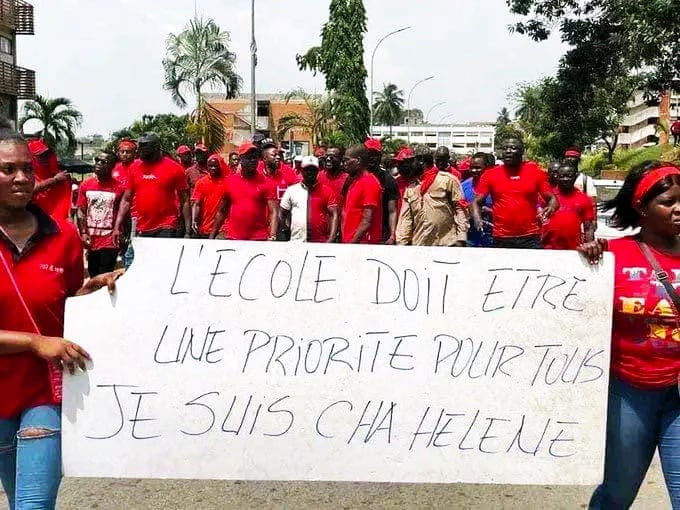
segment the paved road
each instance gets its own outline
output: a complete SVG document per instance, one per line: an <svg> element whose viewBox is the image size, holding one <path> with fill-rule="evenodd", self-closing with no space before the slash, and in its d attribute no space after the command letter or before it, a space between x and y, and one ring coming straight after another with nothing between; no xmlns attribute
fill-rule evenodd
<svg viewBox="0 0 680 510"><path fill-rule="evenodd" d="M366 508L396 509L411 508L543 509L573 509L586 508L592 487L485 486L481 485L427 485L344 483L223 482L187 481L73 479L66 479L61 486L59 509L137 509L141 510L283 508L307 509ZM636 502L635 509L662 510L670 507L658 464L656 460ZM7 508L3 499L0 508Z"/></svg>

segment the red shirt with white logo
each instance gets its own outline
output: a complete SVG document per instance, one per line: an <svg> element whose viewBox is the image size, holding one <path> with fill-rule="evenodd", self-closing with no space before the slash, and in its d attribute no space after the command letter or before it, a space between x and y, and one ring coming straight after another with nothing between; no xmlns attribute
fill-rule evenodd
<svg viewBox="0 0 680 510"><path fill-rule="evenodd" d="M228 239L241 240L268 240L269 233L268 200L276 200L276 191L270 180L265 178L261 173L256 172L252 177L246 178L241 174L230 175L225 182L225 196L228 206L228 215L223 227L223 231Z"/></svg>
<svg viewBox="0 0 680 510"><path fill-rule="evenodd" d="M214 227L215 217L219 209L220 203L226 192L226 177L222 177L214 178L210 175L206 175L197 181L192 193L191 201L200 205L200 212L199 233L202 235L208 235L212 233Z"/></svg>
<svg viewBox="0 0 680 510"><path fill-rule="evenodd" d="M57 222L36 207L29 205L29 210L35 214L38 220L38 230L21 253L9 239L0 232L0 253L10 268L10 272L18 287L41 335L63 337L64 306L66 298L73 295L82 286L84 273L82 245L77 231L73 225L67 222ZM0 355L0 419L14 418L26 409L40 405L59 404L60 390L53 391L47 362L30 352L22 352L16 354ZM36 333L35 328L15 289L2 261L0 262L0 329Z"/></svg>
<svg viewBox="0 0 680 510"><path fill-rule="evenodd" d="M544 248L551 249L574 250L582 243L582 227L585 222L595 221L595 212L592 200L584 193L577 189L565 194L560 192L559 188L555 188L554 192L560 207L543 227L543 238L542 243Z"/></svg>
<svg viewBox="0 0 680 510"><path fill-rule="evenodd" d="M609 241L609 249L615 256L615 277L611 364L611 371L619 378L639 388L653 389L677 386L680 367L680 329L679 318L674 315L670 300L662 284L657 281L653 270L632 236ZM677 290L680 286L680 257L651 249L653 254Z"/></svg>
<svg viewBox="0 0 680 510"><path fill-rule="evenodd" d="M168 157L164 157L160 160L151 164L137 159L131 166L127 187L133 193L132 202L132 213L137 222L137 231L142 234L165 228L178 228L180 213L178 205L180 193L189 190L183 166Z"/></svg>
<svg viewBox="0 0 680 510"><path fill-rule="evenodd" d="M481 176L476 193L491 196L493 203L492 209L494 220L493 236L501 238L522 237L540 234L540 227L537 217L537 207L540 194L552 193L546 174L536 163L529 161L522 163L518 172L512 172L503 165L487 169Z"/></svg>
<svg viewBox="0 0 680 510"><path fill-rule="evenodd" d="M319 171L318 178L319 183L328 187L334 192L337 198L339 204L341 203L342 191L343 187L348 176L348 174L343 171L336 175L331 175L326 169Z"/></svg>
<svg viewBox="0 0 680 510"><path fill-rule="evenodd" d="M117 180L112 178L107 181L101 181L95 176L84 181L79 188L76 206L84 212L86 219L87 232L90 239L90 249L94 251L107 248L118 248L112 241L112 233L121 198L124 192L124 186Z"/></svg>
<svg viewBox="0 0 680 510"><path fill-rule="evenodd" d="M279 167L275 173L271 173L267 170L263 161L259 161L257 171L263 175L266 179L270 181L273 186L276 193L276 198L279 202L289 185L295 184L301 181L301 176L291 167L283 163L280 163Z"/></svg>
<svg viewBox="0 0 680 510"><path fill-rule="evenodd" d="M364 209L369 208L373 209L371 225L359 242L369 244L380 244L382 240L382 188L377 178L365 170L349 187L343 208L342 235L342 240L345 244L351 241L361 222Z"/></svg>

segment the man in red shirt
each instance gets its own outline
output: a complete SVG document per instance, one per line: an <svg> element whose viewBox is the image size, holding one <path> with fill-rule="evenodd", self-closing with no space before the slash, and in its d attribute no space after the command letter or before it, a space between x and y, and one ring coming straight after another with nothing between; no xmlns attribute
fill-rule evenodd
<svg viewBox="0 0 680 510"><path fill-rule="evenodd" d="M382 242L389 245L394 245L396 241L396 234L399 194L397 184L393 176L385 169L381 167L382 159L382 144L380 140L376 138L369 137L364 141L364 146L367 150L368 158L365 165L367 170L377 178L380 183L382 190Z"/></svg>
<svg viewBox="0 0 680 510"><path fill-rule="evenodd" d="M300 181L300 176L289 166L281 161L278 156L278 150L277 146L272 139L264 139L261 143L262 160L258 166L258 171L273 184L276 193L277 200L281 199L287 187Z"/></svg>
<svg viewBox="0 0 680 510"><path fill-rule="evenodd" d="M541 249L541 226L558 209L559 204L548 182L547 175L536 163L523 160L524 152L524 143L518 139L507 139L503 145L503 165L486 170L480 179L472 205L473 223L475 229L483 225L481 211L487 196L491 196L493 202L492 211L494 221L493 234L495 248L516 248ZM542 197L547 205L538 213L538 197Z"/></svg>
<svg viewBox="0 0 680 510"><path fill-rule="evenodd" d="M192 205L193 232L201 238L208 238L213 230L216 215L221 201L225 193L225 181L229 174L229 170L226 164L218 154L213 154L207 160L208 175L199 179L194 188L191 199Z"/></svg>
<svg viewBox="0 0 680 510"><path fill-rule="evenodd" d="M279 223L278 217L279 209L276 191L271 181L258 171L259 152L257 147L251 143L246 143L238 147L238 152L240 159L241 173L228 176L225 185L225 192L218 209L210 238L215 238L224 225L224 234L227 239L242 240L276 240Z"/></svg>
<svg viewBox="0 0 680 510"><path fill-rule="evenodd" d="M229 153L229 164L228 162L229 168L229 174L235 174L240 172L239 165L240 167L240 160L237 152L233 151Z"/></svg>
<svg viewBox="0 0 680 510"><path fill-rule="evenodd" d="M194 147L193 158L194 164L188 167L185 167L185 173L190 191L191 191L199 179L208 174L207 165L207 161L209 154L208 147L201 143L196 143Z"/></svg>
<svg viewBox="0 0 680 510"><path fill-rule="evenodd" d="M335 147L329 147L326 152L326 163L324 168L318 173L318 181L322 184L329 187L337 195L339 202L342 195L343 186L348 176L343 169L343 162L344 152L341 148Z"/></svg>
<svg viewBox="0 0 680 510"><path fill-rule="evenodd" d="M441 146L436 149L434 157L434 161L435 165L439 171L448 172L455 176L461 182L461 172L455 167L451 165L450 152L447 146Z"/></svg>
<svg viewBox="0 0 680 510"><path fill-rule="evenodd" d="M352 146L348 151L345 166L348 176L343 189L344 201L342 225L342 243L382 244L382 188L377 178L365 169L370 157L369 151L361 144Z"/></svg>
<svg viewBox="0 0 680 510"><path fill-rule="evenodd" d="M543 246L547 249L576 250L583 242L594 241L595 223L595 211L591 199L586 194L575 187L578 172L574 167L568 164L562 164L555 174L556 184L554 191L560 206L558 210L543 227Z"/></svg>
<svg viewBox="0 0 680 510"><path fill-rule="evenodd" d="M282 221L289 226L291 233L290 240L305 242L333 242L336 238L339 227L338 197L330 188L322 184L318 180L320 162L317 157L307 156L302 159L302 182L289 186L282 198L280 206Z"/></svg>
<svg viewBox="0 0 680 510"><path fill-rule="evenodd" d="M680 140L680 119L676 119L671 125L670 129L672 136L673 134L674 142L674 146L677 146Z"/></svg>
<svg viewBox="0 0 680 510"><path fill-rule="evenodd" d="M137 148L136 142L128 139L124 139L119 142L118 149L118 162L114 167L112 173L112 177L116 179L124 185L126 184L131 165L136 158Z"/></svg>
<svg viewBox="0 0 680 510"><path fill-rule="evenodd" d="M116 159L113 154L101 153L95 159L95 176L84 181L80 186L76 205L78 209L77 216L79 229L83 243L87 251L87 267L90 277L113 271L116 265L119 247L113 243L112 236L114 224L116 219L121 198L124 192L124 186L117 180L112 177L112 172Z"/></svg>
<svg viewBox="0 0 680 510"><path fill-rule="evenodd" d="M400 148L393 160L396 165L398 172L396 179L400 197L398 204L398 210L401 208L403 196L406 189L409 185L417 181L417 176L415 176L415 170L413 166L415 157L415 153L412 148L407 146Z"/></svg>
<svg viewBox="0 0 680 510"><path fill-rule="evenodd" d="M170 158L162 155L160 139L157 134L149 132L142 135L138 143L139 159L132 165L114 229L113 238L116 245L120 242L121 228L128 213L132 208L132 215L136 223L137 235L148 237L176 237L182 216L185 225L191 225L187 180L182 166Z"/></svg>
<svg viewBox="0 0 680 510"><path fill-rule="evenodd" d="M66 220L70 218L72 198L71 180L68 172L60 171L56 154L43 140L37 139L28 141L28 147L33 159L32 163L36 181L33 200L41 209L58 221Z"/></svg>

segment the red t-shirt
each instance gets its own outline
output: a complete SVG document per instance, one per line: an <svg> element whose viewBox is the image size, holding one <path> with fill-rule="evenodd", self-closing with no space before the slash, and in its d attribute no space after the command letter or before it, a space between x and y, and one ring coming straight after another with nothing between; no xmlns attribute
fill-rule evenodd
<svg viewBox="0 0 680 510"><path fill-rule="evenodd" d="M208 235L213 231L215 217L218 211L220 203L226 191L226 177L213 178L212 176L206 175L197 181L192 194L191 201L200 204L200 214L199 233L203 235Z"/></svg>
<svg viewBox="0 0 680 510"><path fill-rule="evenodd" d="M329 187L318 182L312 190L308 190L307 230L307 237L309 242L325 242L329 239L330 233L330 220L328 208L338 205L338 195Z"/></svg>
<svg viewBox="0 0 680 510"><path fill-rule="evenodd" d="M361 222L364 208L369 207L373 209L371 226L361 239L360 243L373 244L380 244L382 239L382 188L377 178L371 173L365 171L349 186L343 207L342 238L344 243L350 242L358 228Z"/></svg>
<svg viewBox="0 0 680 510"><path fill-rule="evenodd" d="M582 224L586 222L595 220L595 212L592 200L584 193L577 189L567 194L561 193L558 187L553 189L560 206L558 210L543 227L543 234L542 245L547 249L574 250L582 243Z"/></svg>
<svg viewBox="0 0 680 510"><path fill-rule="evenodd" d="M613 373L623 380L637 387L649 389L677 386L680 367L680 325L674 314L664 287L657 281L653 270L632 236L609 241L609 249L615 256L615 278L611 368ZM676 289L680 286L680 257L669 255L652 249L657 261L668 274Z"/></svg>
<svg viewBox="0 0 680 510"><path fill-rule="evenodd" d="M493 203L492 207L494 222L493 236L502 238L530 236L540 234L540 228L537 216L538 197L544 193L552 193L546 173L541 170L536 163L528 161L523 163L517 173L512 173L503 165L488 169L482 174L477 189L477 193L491 196Z"/></svg>
<svg viewBox="0 0 680 510"><path fill-rule="evenodd" d="M72 200L72 192L70 179L68 179L34 195L33 202L37 205L45 212L59 221L64 220L68 220L70 216ZM32 164L37 183L53 177L59 172L58 162L56 155L52 154L50 160L47 164L43 164L36 158L33 159Z"/></svg>
<svg viewBox="0 0 680 510"><path fill-rule="evenodd" d="M120 200L124 192L124 186L117 180L113 178L105 182L100 181L96 176L84 181L79 188L76 206L85 212L87 230L91 243L89 248L93 251L108 248L118 248L112 241L112 232L117 217Z"/></svg>
<svg viewBox="0 0 680 510"><path fill-rule="evenodd" d="M257 171L262 174L265 178L271 182L276 193L276 198L279 202L288 187L301 181L301 177L293 168L286 164L281 163L278 170L273 174L271 174L266 171L264 161L259 161Z"/></svg>
<svg viewBox="0 0 680 510"><path fill-rule="evenodd" d="M343 187L348 176L344 171L334 176L328 173L327 170L321 170L318 175L318 182L323 185L328 187L335 193L339 206L341 201Z"/></svg>
<svg viewBox="0 0 680 510"><path fill-rule="evenodd" d="M129 175L130 169L134 161L125 165L121 161L117 162L112 171L112 177L116 179L120 182L125 186L127 184L127 180Z"/></svg>
<svg viewBox="0 0 680 510"><path fill-rule="evenodd" d="M132 213L137 222L137 231L142 234L164 228L178 228L180 213L178 205L180 193L187 190L188 186L183 167L178 163L167 157L163 157L159 162L147 163L137 159L131 167L127 184L127 188L133 192L132 205Z"/></svg>
<svg viewBox="0 0 680 510"><path fill-rule="evenodd" d="M17 258L11 243L0 233L0 252L6 261L38 328L43 335L61 337L63 333L64 307L66 298L73 295L82 286L84 273L82 245L77 231L71 223L51 221L43 212L37 212L39 233L34 245ZM52 392L47 362L29 352L0 356L0 419L16 418L25 409L39 405L58 404L60 399ZM3 265L0 260L0 329L35 333L35 329L19 298Z"/></svg>
<svg viewBox="0 0 680 510"><path fill-rule="evenodd" d="M258 172L252 178L245 178L240 174L230 175L225 181L225 196L229 205L227 218L222 229L228 239L241 240L268 240L269 233L268 200L276 200L276 191L271 182Z"/></svg>

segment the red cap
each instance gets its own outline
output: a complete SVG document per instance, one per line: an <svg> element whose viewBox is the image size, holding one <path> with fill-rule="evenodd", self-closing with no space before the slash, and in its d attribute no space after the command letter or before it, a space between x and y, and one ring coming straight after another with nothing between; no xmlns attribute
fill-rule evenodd
<svg viewBox="0 0 680 510"><path fill-rule="evenodd" d="M253 150L257 151L258 149L256 145L249 141L242 144L237 148L237 152L239 156L240 156L244 155Z"/></svg>
<svg viewBox="0 0 680 510"><path fill-rule="evenodd" d="M32 139L27 142L28 148L32 156L38 156L50 150L49 146L41 139Z"/></svg>
<svg viewBox="0 0 680 510"><path fill-rule="evenodd" d="M381 141L377 138L367 138L365 142L364 143L365 148L371 150L378 151L378 152L382 151L382 146Z"/></svg>
<svg viewBox="0 0 680 510"><path fill-rule="evenodd" d="M564 156L568 158L580 158L581 156L581 151L575 148L570 148L565 151Z"/></svg>
<svg viewBox="0 0 680 510"><path fill-rule="evenodd" d="M138 147L137 146L136 142L130 139L124 138L126 139L123 139L119 142L118 147L120 149L134 150Z"/></svg>
<svg viewBox="0 0 680 510"><path fill-rule="evenodd" d="M208 150L207 146L201 143L196 143L194 149L196 151L208 152Z"/></svg>
<svg viewBox="0 0 680 510"><path fill-rule="evenodd" d="M190 154L192 152L190 148L186 145L179 145L181 146L177 147L176 152L178 155Z"/></svg>
<svg viewBox="0 0 680 510"><path fill-rule="evenodd" d="M395 161L399 162L403 161L407 159L411 159L415 157L415 154L412 148L411 148L407 146L400 148L398 152L394 159Z"/></svg>

